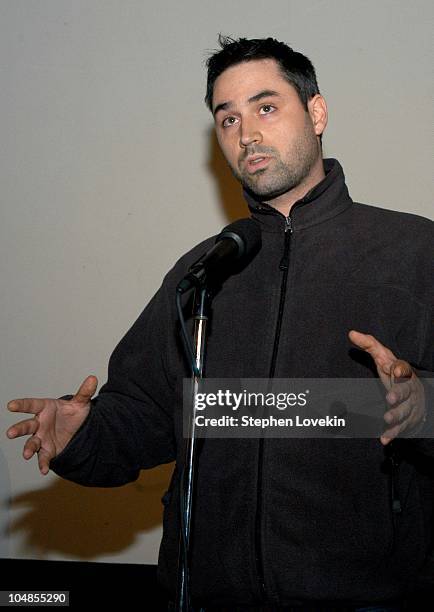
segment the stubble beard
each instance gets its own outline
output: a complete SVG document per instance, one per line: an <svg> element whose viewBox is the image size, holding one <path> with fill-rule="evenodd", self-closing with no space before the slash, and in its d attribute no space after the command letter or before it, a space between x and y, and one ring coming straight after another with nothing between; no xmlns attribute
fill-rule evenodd
<svg viewBox="0 0 434 612"><path fill-rule="evenodd" d="M234 176L242 185L247 190L258 200L269 201L290 191L302 184L309 175L320 155L320 148L315 134L311 125L306 125L306 128L301 136L291 145L290 149L283 158L277 150L272 147L266 147L261 145L248 147L240 157L238 168L231 167ZM268 166L258 170L253 174L248 172L243 162L248 155L263 154L272 158Z"/></svg>

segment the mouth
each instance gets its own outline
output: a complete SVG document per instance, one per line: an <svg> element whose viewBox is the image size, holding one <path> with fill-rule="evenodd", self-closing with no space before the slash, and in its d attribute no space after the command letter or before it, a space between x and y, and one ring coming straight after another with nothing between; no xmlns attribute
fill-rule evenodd
<svg viewBox="0 0 434 612"><path fill-rule="evenodd" d="M270 162L272 158L260 155L253 155L248 157L245 161L245 167L250 174L252 174L259 170L265 168Z"/></svg>

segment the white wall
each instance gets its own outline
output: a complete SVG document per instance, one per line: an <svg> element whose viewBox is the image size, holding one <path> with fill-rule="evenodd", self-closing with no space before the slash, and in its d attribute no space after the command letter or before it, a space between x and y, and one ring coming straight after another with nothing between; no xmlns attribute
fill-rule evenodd
<svg viewBox="0 0 434 612"><path fill-rule="evenodd" d="M432 34L433 4L427 0L304 1L162 0L0 0L0 41L1 75L0 99L1 269L1 405L16 396L58 396L75 390L86 375L94 372L103 384L110 352L159 285L163 274L184 251L243 212L238 188L219 157L212 135L210 116L203 103L207 51L216 48L217 33L258 37L273 35L308 55L316 66L320 87L329 104L330 122L324 140L325 154L341 160L354 199L432 217L432 127L433 123ZM2 433L0 457L2 529L0 555L25 558L77 559L155 563L160 535L161 499L170 471L166 466L144 474L137 483L113 490L84 489L50 475L42 478L35 467L21 460L21 443L7 440ZM1 431L16 419L2 409L0 419Z"/></svg>

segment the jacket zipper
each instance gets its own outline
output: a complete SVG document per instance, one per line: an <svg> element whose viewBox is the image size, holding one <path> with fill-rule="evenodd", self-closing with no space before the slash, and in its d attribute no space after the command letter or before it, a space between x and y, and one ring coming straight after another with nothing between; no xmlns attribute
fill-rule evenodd
<svg viewBox="0 0 434 612"><path fill-rule="evenodd" d="M398 517L402 511L402 505L399 497L398 484L399 460L395 450L392 446L392 451L390 457L390 489L391 493L392 527L392 552L394 552L397 538Z"/></svg>
<svg viewBox="0 0 434 612"><path fill-rule="evenodd" d="M281 284L280 296L278 314L274 339L273 350L269 374L270 380L274 377L280 337L282 320L285 302L288 273L291 235L293 230L291 218L289 214L285 219L285 227L284 248L283 255L279 264L279 268L283 273ZM257 491L256 519L255 522L256 556L257 573L259 577L261 597L264 601L267 599L263 564L263 556L261 538L262 506L262 477L263 461L264 439L259 437L258 460Z"/></svg>

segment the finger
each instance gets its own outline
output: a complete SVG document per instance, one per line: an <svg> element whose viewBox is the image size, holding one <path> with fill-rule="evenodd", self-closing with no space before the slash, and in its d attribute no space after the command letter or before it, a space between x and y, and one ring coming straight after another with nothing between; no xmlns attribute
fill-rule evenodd
<svg viewBox="0 0 434 612"><path fill-rule="evenodd" d="M376 363L377 367L379 367L383 370L385 374L390 374L390 368L392 364L396 359L392 351L379 342L373 335L361 333L355 330L351 330L348 335L352 343L359 348L369 353Z"/></svg>
<svg viewBox="0 0 434 612"><path fill-rule="evenodd" d="M24 398L20 399L15 399L8 402L7 407L9 411L14 412L19 412L37 414L42 411L46 404L47 399L39 398Z"/></svg>
<svg viewBox="0 0 434 612"><path fill-rule="evenodd" d="M384 415L384 419L389 426L402 425L404 422L410 415L412 411L412 406L407 403L388 411Z"/></svg>
<svg viewBox="0 0 434 612"><path fill-rule="evenodd" d="M404 402L409 399L411 395L413 390L413 386L408 382L394 383L386 395L387 402L391 405L397 405Z"/></svg>
<svg viewBox="0 0 434 612"><path fill-rule="evenodd" d="M30 435L35 433L39 427L39 423L37 419L33 418L21 421L15 424L8 429L6 433L7 437L12 438L10 439L26 435Z"/></svg>
<svg viewBox="0 0 434 612"><path fill-rule="evenodd" d="M87 404L97 389L98 381L96 377L92 375L90 375L83 381L78 391L73 397L71 401Z"/></svg>
<svg viewBox="0 0 434 612"><path fill-rule="evenodd" d="M30 459L33 455L39 451L41 447L41 441L39 437L34 435L27 440L24 446L23 452L23 456L26 460Z"/></svg>
<svg viewBox="0 0 434 612"><path fill-rule="evenodd" d="M403 360L396 360L391 367L391 375L396 382L400 379L410 379L413 375L413 370L410 364Z"/></svg>
<svg viewBox="0 0 434 612"><path fill-rule="evenodd" d="M380 440L381 442L384 446L388 444L394 439L398 436L401 431L401 425L397 425L387 430L381 435Z"/></svg>
<svg viewBox="0 0 434 612"><path fill-rule="evenodd" d="M46 475L49 471L49 466L51 458L51 456L46 450L42 449L41 448L38 454L38 464L41 474Z"/></svg>

